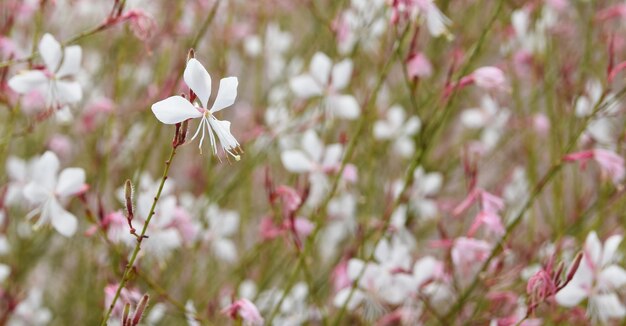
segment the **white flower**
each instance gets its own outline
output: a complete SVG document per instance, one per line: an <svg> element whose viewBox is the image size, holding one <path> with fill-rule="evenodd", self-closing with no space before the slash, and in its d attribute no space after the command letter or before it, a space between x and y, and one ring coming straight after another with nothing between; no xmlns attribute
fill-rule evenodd
<svg viewBox="0 0 626 326"><path fill-rule="evenodd" d="M481 100L481 106L477 108L470 108L463 111L461 115L461 121L464 126L471 129L482 129L481 138L480 142L488 150L493 149L497 144L505 130L510 116L510 112L508 108L504 107L501 108L495 100L491 97L486 95Z"/></svg>
<svg viewBox="0 0 626 326"><path fill-rule="evenodd" d="M341 54L346 54L353 50L357 42L364 48L368 50L373 50L377 49L379 37L385 32L387 23L385 17L385 0L352 0L349 8L340 14L336 20L334 25L337 35L338 45L338 49Z"/></svg>
<svg viewBox="0 0 626 326"><path fill-rule="evenodd" d="M292 287L287 294L282 290L274 288L262 292L258 297L256 304L260 311L270 314L273 309L278 305L280 298L285 297L279 308L278 313L274 319L272 325L288 326L295 325L302 325L314 317L314 313L307 302L310 297L307 285L303 282L299 282Z"/></svg>
<svg viewBox="0 0 626 326"><path fill-rule="evenodd" d="M24 71L12 77L8 82L9 87L16 92L21 94L25 94L33 91L37 91L45 95L47 106L54 108L60 108L66 104L75 103L82 99L82 90L79 82L68 80L79 72L82 53L81 47L76 45L63 48L51 34L45 34L39 43L38 48L40 54L45 64L45 69Z"/></svg>
<svg viewBox="0 0 626 326"><path fill-rule="evenodd" d="M185 316L187 323L188 326L198 326L202 325L195 319L197 312L194 305L193 301L190 300L186 302L185 309Z"/></svg>
<svg viewBox="0 0 626 326"><path fill-rule="evenodd" d="M296 149L286 150L282 152L281 157L282 163L288 171L295 173L304 173L317 171L322 172L328 172L336 169L340 163L343 150L341 144L332 144L325 147L314 130L310 129L305 132L302 138L302 150Z"/></svg>
<svg viewBox="0 0 626 326"><path fill-rule="evenodd" d="M399 155L406 158L411 156L414 151L414 144L411 136L418 132L421 126L421 121L417 116L413 116L408 119L406 117L404 109L398 105L393 105L387 113L386 120L380 120L375 122L373 129L375 138L382 140L393 140L393 150Z"/></svg>
<svg viewBox="0 0 626 326"><path fill-rule="evenodd" d="M374 252L375 262L368 262L358 259L350 259L347 272L349 279L355 282L360 275L358 282L358 288L354 290L349 286L339 291L334 300L334 304L340 307L344 305L351 311L361 304L366 304L368 308L374 308L384 303L398 305L402 303L417 289L418 283L411 273L411 263L410 250L394 237L391 242L384 239L379 243Z"/></svg>
<svg viewBox="0 0 626 326"><path fill-rule="evenodd" d="M205 237L210 243L214 253L219 259L228 262L235 262L237 258L237 250L234 242L230 238L238 230L239 224L239 214L235 211L220 209L217 205L213 204L208 209L206 216L209 226L208 232L206 232Z"/></svg>
<svg viewBox="0 0 626 326"><path fill-rule="evenodd" d="M71 236L76 232L77 226L77 219L74 215L63 208L63 204L68 198L81 192L85 186L85 171L81 168L66 168L58 175L59 167L59 161L56 155L52 152L48 151L41 156L33 165L33 171L30 182L24 188L24 195L30 203L38 207L28 214L28 219L40 214L39 218L35 226L36 229L46 223L50 222L56 231L67 237Z"/></svg>
<svg viewBox="0 0 626 326"><path fill-rule="evenodd" d="M216 134L223 150L237 160L241 157L236 154L240 149L240 145L230 131L231 122L218 120L214 114L234 104L237 94L238 79L234 76L221 79L217 95L212 107L208 110L208 103L211 93L211 77L202 64L197 60L193 58L188 61L183 77L185 82L196 95L201 105L193 103L181 96L173 96L152 105L152 110L157 119L166 124L176 124L192 118L201 118L198 128L191 140L196 138L202 132L199 146L200 150L205 137L205 132L208 134L214 154L217 155Z"/></svg>
<svg viewBox="0 0 626 326"><path fill-rule="evenodd" d="M15 308L9 320L8 325L17 326L48 325L52 318L52 314L48 308L42 306L43 300L43 292L38 288L33 288L28 293L27 297L18 304Z"/></svg>
<svg viewBox="0 0 626 326"><path fill-rule="evenodd" d="M32 171L35 159L27 161L21 159L13 156L12 156L7 159L6 166L6 172L10 182L8 183L5 198L5 203L8 205L19 205L24 202L23 189L30 181L33 171Z"/></svg>
<svg viewBox="0 0 626 326"><path fill-rule="evenodd" d="M444 35L449 38L453 37L449 33L447 26L451 25L451 20L446 16L442 13L432 0L427 0L423 1L418 1L418 8L424 13L422 13L425 17L427 27L429 31L432 36L437 37Z"/></svg>
<svg viewBox="0 0 626 326"><path fill-rule="evenodd" d="M608 238L602 245L595 232L591 232L588 236L585 243L583 257L580 265L572 279L555 297L559 304L566 307L573 307L579 304L583 299L588 298L588 314L595 320L599 320L604 323L613 318L624 318L626 314L626 307L615 291L626 284L626 271L621 267L613 263L619 256L618 248L623 238L621 235L615 235Z"/></svg>
<svg viewBox="0 0 626 326"><path fill-rule="evenodd" d="M343 145L337 144L324 145L314 130L307 130L301 140L301 149L294 149L284 150L281 154L281 161L287 170L294 173L309 173L309 180L311 187L307 203L310 205L315 206L319 203L331 185L326 173L335 173L340 168L343 151Z"/></svg>
<svg viewBox="0 0 626 326"><path fill-rule="evenodd" d="M292 78L290 81L290 86L293 92L298 96L302 98L309 98L317 96L324 96L328 109L340 118L349 119L354 119L358 117L360 113L360 108L355 98L351 95L339 94L338 92L346 87L350 80L352 72L352 60L346 59L334 65L331 60L325 53L317 52L313 57L310 65L309 72Z"/></svg>

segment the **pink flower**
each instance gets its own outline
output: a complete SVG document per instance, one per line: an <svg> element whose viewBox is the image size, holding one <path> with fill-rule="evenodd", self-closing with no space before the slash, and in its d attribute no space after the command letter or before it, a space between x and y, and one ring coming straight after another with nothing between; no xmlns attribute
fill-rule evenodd
<svg viewBox="0 0 626 326"><path fill-rule="evenodd" d="M457 216L461 214L471 206L474 202L478 202L480 209L479 213L476 216L468 232L468 236L473 236L479 227L483 224L485 224L489 230L498 235L504 234L505 230L498 213L504 209L504 203L502 199L479 188L475 188L468 195L454 210L453 214Z"/></svg>
<svg viewBox="0 0 626 326"><path fill-rule="evenodd" d="M255 305L249 299L243 298L234 302L229 306L222 310L222 314L223 313L227 315L233 319L241 318L245 325L253 326L254 325L263 325L264 321L259 311Z"/></svg>
<svg viewBox="0 0 626 326"><path fill-rule="evenodd" d="M407 72L410 78L422 78L429 77L433 74L433 69L432 65L428 59L423 53L419 52L419 53L412 55L409 59L407 63Z"/></svg>
<svg viewBox="0 0 626 326"><path fill-rule="evenodd" d="M566 155L563 159L565 161L579 161L582 169L584 169L587 161L590 159L594 159L599 165L604 174L610 176L614 184L618 184L623 179L626 172L624 165L624 159L620 156L612 151L601 149L593 149L591 150L587 150Z"/></svg>
<svg viewBox="0 0 626 326"><path fill-rule="evenodd" d="M121 18L121 20L127 20L130 22L130 26L133 33L140 41L145 41L152 37L153 34L157 27L156 21L154 19L151 15L141 10L134 9L125 13Z"/></svg>
<svg viewBox="0 0 626 326"><path fill-rule="evenodd" d="M302 202L302 198L301 197L296 190L290 187L281 185L276 188L276 194L283 199L283 209L287 212L293 212L297 210L301 206Z"/></svg>
<svg viewBox="0 0 626 326"><path fill-rule="evenodd" d="M507 89L506 78L502 70L496 67L491 66L487 66L476 69L471 75L472 80L478 87L490 90L498 90L502 91Z"/></svg>
<svg viewBox="0 0 626 326"><path fill-rule="evenodd" d="M445 96L449 96L454 90L458 90L473 84L488 91L504 91L508 90L506 78L503 71L496 67L490 66L486 66L477 69L472 73L462 78L457 83L448 86L445 91Z"/></svg>

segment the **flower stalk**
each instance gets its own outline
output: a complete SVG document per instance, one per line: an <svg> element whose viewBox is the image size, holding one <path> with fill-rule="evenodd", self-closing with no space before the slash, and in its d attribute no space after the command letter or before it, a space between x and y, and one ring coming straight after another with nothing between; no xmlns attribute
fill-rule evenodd
<svg viewBox="0 0 626 326"><path fill-rule="evenodd" d="M155 197L141 232L137 237L137 242L133 251L130 259L124 271L122 278L111 303L101 322L101 326L106 325L116 303L120 296L122 290L130 278L132 269L140 251L143 240L149 238L146 234L150 222L155 213L156 206L161 195L163 188L168 176L172 161L176 153L177 147L181 144L177 144L173 146L169 157L165 162L165 168ZM178 137L178 134L174 137Z"/></svg>

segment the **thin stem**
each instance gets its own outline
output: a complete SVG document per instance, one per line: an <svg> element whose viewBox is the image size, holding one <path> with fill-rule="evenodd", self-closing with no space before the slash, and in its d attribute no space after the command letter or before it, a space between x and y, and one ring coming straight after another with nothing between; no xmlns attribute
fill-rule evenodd
<svg viewBox="0 0 626 326"><path fill-rule="evenodd" d="M102 321L101 326L106 325L109 318L122 290L129 279L131 271L138 256L141 246L142 241L146 238L145 234L146 234L148 226L155 213L155 209L162 192L165 183L168 177L169 170L171 166L171 163L176 153L176 147L173 146L169 158L165 163L165 167L158 190L154 198L154 200L143 227L141 233L137 239L137 243L129 261L123 274L122 279L117 289L114 297Z"/></svg>

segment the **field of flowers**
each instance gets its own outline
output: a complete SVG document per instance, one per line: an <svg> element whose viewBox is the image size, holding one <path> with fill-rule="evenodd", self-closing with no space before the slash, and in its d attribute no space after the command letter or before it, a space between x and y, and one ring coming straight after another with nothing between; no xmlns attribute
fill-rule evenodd
<svg viewBox="0 0 626 326"><path fill-rule="evenodd" d="M595 0L39 0L0 0L0 165L5 173L0 174L0 325L390 325L626 325L626 279L623 238L626 226L625 108L626 81L626 2Z"/></svg>

